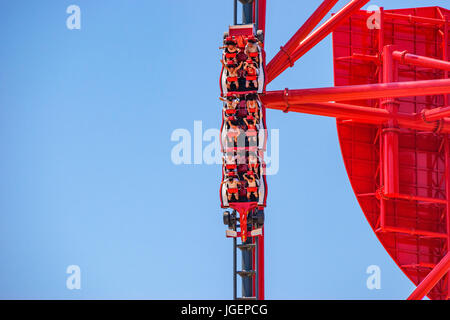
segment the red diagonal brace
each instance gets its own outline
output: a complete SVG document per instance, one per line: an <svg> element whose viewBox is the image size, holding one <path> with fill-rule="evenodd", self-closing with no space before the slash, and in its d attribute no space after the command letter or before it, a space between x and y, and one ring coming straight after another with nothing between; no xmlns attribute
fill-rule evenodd
<svg viewBox="0 0 450 320"><path fill-rule="evenodd" d="M353 0L343 8L303 40L294 51L292 50L286 45L284 49L290 54L292 64L310 50L327 36L343 21L347 19L356 11L369 2L369 0ZM267 64L266 71L267 72L266 83L268 84L286 69L288 68L290 64L283 52L279 52L272 61ZM325 12L326 15L325 11L332 2L326 4L323 9L319 8L316 12L316 16L313 21L314 23ZM299 30L299 36L294 38L297 42L305 34ZM306 30L310 27L308 19ZM280 55L285 57L283 59Z"/></svg>
<svg viewBox="0 0 450 320"><path fill-rule="evenodd" d="M280 47L280 50L271 61L267 64L266 68L266 72L269 74L276 70L282 66L287 63L292 67L294 63L291 58L291 54L298 46L314 29L339 0L326 0L322 2L322 3L311 16L299 29L285 45Z"/></svg>
<svg viewBox="0 0 450 320"><path fill-rule="evenodd" d="M450 251L445 256L432 270L418 286L414 291L408 298L408 300L420 300L431 291L432 288L436 285L438 281L442 279L447 272L449 271L450 267Z"/></svg>

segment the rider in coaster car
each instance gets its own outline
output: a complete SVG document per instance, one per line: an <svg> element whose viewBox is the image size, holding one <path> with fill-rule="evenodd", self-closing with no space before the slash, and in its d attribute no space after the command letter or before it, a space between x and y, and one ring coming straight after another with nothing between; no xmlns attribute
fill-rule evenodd
<svg viewBox="0 0 450 320"><path fill-rule="evenodd" d="M254 196L257 200L258 196L258 182L255 178L253 171L248 171L245 175L244 173L244 178L247 182L248 183L247 192L247 198L250 199L251 195L255 195Z"/></svg>
<svg viewBox="0 0 450 320"><path fill-rule="evenodd" d="M224 166L227 172L233 172L237 169L236 156L231 152L227 152L223 159Z"/></svg>
<svg viewBox="0 0 450 320"><path fill-rule="evenodd" d="M245 150L239 150L236 157L238 166L238 170L241 174L243 171L244 168L246 172L247 170L248 172L247 159Z"/></svg>
<svg viewBox="0 0 450 320"><path fill-rule="evenodd" d="M226 99L221 97L219 99L224 102L226 102L223 109L225 117L231 117L235 115L237 110L237 107L239 103L239 100L233 95L227 95L227 97ZM230 119L228 120L232 120L234 119Z"/></svg>
<svg viewBox="0 0 450 320"><path fill-rule="evenodd" d="M248 167L250 171L254 172L254 173L259 180L258 170L259 172L259 162L256 153L252 152L249 153L248 163Z"/></svg>
<svg viewBox="0 0 450 320"><path fill-rule="evenodd" d="M247 44L244 51L248 58L254 61L258 67L260 65L259 56L259 49L257 44L261 45L261 43L252 35L250 35L247 39Z"/></svg>
<svg viewBox="0 0 450 320"><path fill-rule="evenodd" d="M238 123L237 117L234 114L230 115L226 114L228 113L224 113L223 117L226 125L226 128L229 129L231 128L231 125L235 125L235 127ZM229 111L228 109L227 111Z"/></svg>
<svg viewBox="0 0 450 320"><path fill-rule="evenodd" d="M256 99L256 95L254 94L248 94L246 97L246 104L248 115L252 115L256 120L258 123L259 121L259 107Z"/></svg>
<svg viewBox="0 0 450 320"><path fill-rule="evenodd" d="M239 134L240 136L241 130L236 123L233 122L235 121L228 121L229 128L226 134L227 136L228 143L232 145L237 145Z"/></svg>
<svg viewBox="0 0 450 320"><path fill-rule="evenodd" d="M257 136L258 134L256 126L256 122L255 118L251 115L248 115L247 117L243 119L243 120L247 126L246 136L248 137L249 141L257 142Z"/></svg>
<svg viewBox="0 0 450 320"><path fill-rule="evenodd" d="M248 114L247 115L245 118L249 121L254 121L255 126L256 125L259 124L259 120L260 120L258 116L258 114L256 111L256 116L254 113Z"/></svg>
<svg viewBox="0 0 450 320"><path fill-rule="evenodd" d="M240 182L234 177L228 177L225 183L227 188L227 193L228 201L232 201L233 196L235 200L239 200L239 194L238 196Z"/></svg>
<svg viewBox="0 0 450 320"><path fill-rule="evenodd" d="M221 60L221 62L224 67L227 71L228 72L226 82L227 88L230 92L233 84L236 90L240 89L239 88L238 73L239 69L241 69L243 63L241 62L238 67L236 64L230 65L225 65L223 60Z"/></svg>
<svg viewBox="0 0 450 320"><path fill-rule="evenodd" d="M237 65L237 56L239 52L239 51L236 45L237 43L233 36L232 38L230 36L225 39L225 46L220 48L223 49L224 47L224 53L225 63L228 65Z"/></svg>
<svg viewBox="0 0 450 320"><path fill-rule="evenodd" d="M253 60L249 59L245 62L243 70L244 69L245 72L246 78L246 88L248 89L250 88L250 84L253 84L253 88L257 89L258 88L257 75L258 71Z"/></svg>

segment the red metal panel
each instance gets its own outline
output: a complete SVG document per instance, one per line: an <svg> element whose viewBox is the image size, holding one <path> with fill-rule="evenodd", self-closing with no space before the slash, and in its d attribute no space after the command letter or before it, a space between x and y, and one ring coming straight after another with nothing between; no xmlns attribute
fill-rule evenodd
<svg viewBox="0 0 450 320"><path fill-rule="evenodd" d="M449 251L449 234L450 230L448 197L449 179L447 135L438 132L439 125L436 121L436 132L414 130L397 126L396 122L384 125L364 124L338 120L337 125L342 152L347 171L361 207L380 241L405 274L417 285L421 282ZM333 34L335 85L340 86L380 83L384 81L414 81L448 78L448 73L438 69L431 69L426 66L417 66L382 60L382 49L391 44L398 51L407 50L410 54L447 61L450 44L448 37L448 23L444 19L450 22L450 11L442 8L421 8L381 11L380 29L369 29L367 22L371 14L361 11L340 25ZM350 104L380 108L398 108L398 112L404 114L420 113L424 110L448 106L448 95L435 95L390 99L361 99ZM449 275L445 275L427 295L432 299L449 299ZM380 59L365 59L370 56ZM397 153L399 159L393 159ZM394 74L387 75L388 70Z"/></svg>

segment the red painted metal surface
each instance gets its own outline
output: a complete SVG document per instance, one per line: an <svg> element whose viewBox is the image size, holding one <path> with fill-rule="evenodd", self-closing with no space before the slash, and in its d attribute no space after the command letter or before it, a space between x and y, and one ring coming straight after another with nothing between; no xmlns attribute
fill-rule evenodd
<svg viewBox="0 0 450 320"><path fill-rule="evenodd" d="M406 51L394 51L392 54L394 59L404 64L406 64L428 68L433 68L445 70L450 72L450 62L445 61L417 55L411 54Z"/></svg>
<svg viewBox="0 0 450 320"><path fill-rule="evenodd" d="M425 96L414 96L416 91L410 91L410 96L382 96L375 99L362 95L359 100L350 99L353 105L387 111L390 115L395 114L417 117L421 115L423 123L434 124L434 129L421 129L410 125L395 117L378 124L351 122L338 119L337 126L343 157L352 186L363 211L383 246L406 275L420 288L414 297L419 298L426 294L432 299L449 299L450 278L446 269L441 265L447 266L450 241L450 159L450 150L447 130L441 131L443 122L448 121L448 94L433 94ZM436 7L380 11L380 29L369 29L366 24L370 14L362 11L348 19L335 29L333 36L335 67L335 86L342 86L414 81L448 79L448 73L442 70L448 68L448 51L450 44L448 37L448 22L450 18L450 11ZM446 256L446 261L440 262Z"/></svg>
<svg viewBox="0 0 450 320"><path fill-rule="evenodd" d="M232 208L239 212L240 229L241 229L240 237L241 237L243 244L247 239L248 235L247 226L247 217L250 211L256 208L257 208L258 204L255 202L243 202L241 203L230 203L230 208Z"/></svg>
<svg viewBox="0 0 450 320"><path fill-rule="evenodd" d="M256 20L258 21L258 25L257 28L265 33L266 17L266 0L259 0L258 3L258 7L256 13L255 12L256 16L255 18L254 16L254 21L256 17Z"/></svg>

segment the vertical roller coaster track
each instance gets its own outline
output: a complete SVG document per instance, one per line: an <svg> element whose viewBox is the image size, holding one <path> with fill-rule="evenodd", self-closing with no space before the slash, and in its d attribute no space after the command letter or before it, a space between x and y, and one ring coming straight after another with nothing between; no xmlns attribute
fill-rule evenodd
<svg viewBox="0 0 450 320"><path fill-rule="evenodd" d="M450 300L450 82L449 41L450 11L439 7L414 8L368 12L360 9L370 0L353 0L320 25L339 0L325 0L292 37L266 65L265 48L266 0L234 0L234 23L224 35L223 67L220 76L220 87L224 105L221 131L224 160L220 198L222 208L229 208L224 214L224 223L228 226L227 237L233 238L233 275L235 299L264 299L264 212L268 191L265 173L264 153L267 139L266 109L303 113L336 118L338 134L343 158L351 184L361 208L382 245L405 274L417 287L408 299L421 299L426 296L438 300ZM333 34L333 49L335 87L266 91L267 85L330 34ZM237 275L242 278L242 296L237 296ZM242 23L237 22L237 8L242 5ZM237 251L242 255L241 270L237 270Z"/></svg>

